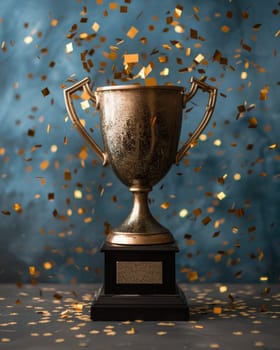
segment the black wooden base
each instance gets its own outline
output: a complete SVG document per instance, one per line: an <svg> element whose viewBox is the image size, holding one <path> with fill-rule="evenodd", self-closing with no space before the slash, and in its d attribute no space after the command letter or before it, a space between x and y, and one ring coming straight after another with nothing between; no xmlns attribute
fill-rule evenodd
<svg viewBox="0 0 280 350"><path fill-rule="evenodd" d="M139 295L135 294L131 295L113 294L114 295L104 294L102 287L97 298L93 303L91 307L91 319L95 321L125 321L129 320L160 321L185 321L189 320L189 310L185 296L181 290L177 285L177 292L173 294L155 294L147 295L149 294Z"/></svg>
<svg viewBox="0 0 280 350"><path fill-rule="evenodd" d="M186 299L184 294L176 284L175 267L175 254L179 250L175 243L170 244L143 246L134 246L109 244L105 242L100 250L105 254L104 265L104 285L96 299L91 307L91 319L97 321L111 321L142 320L148 321L169 320L169 321L176 320L181 321L189 319L189 311Z"/></svg>

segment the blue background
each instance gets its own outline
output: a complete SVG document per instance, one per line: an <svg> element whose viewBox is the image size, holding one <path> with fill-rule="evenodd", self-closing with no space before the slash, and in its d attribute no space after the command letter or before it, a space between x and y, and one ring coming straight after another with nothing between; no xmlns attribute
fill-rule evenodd
<svg viewBox="0 0 280 350"><path fill-rule="evenodd" d="M0 282L52 281L57 282L90 282L103 280L103 257L98 251L110 225L117 225L125 218L131 208L131 194L117 179L108 166L104 168L73 127L66 113L63 97L63 88L89 75L94 87L122 83L114 73L123 71L123 55L127 53L140 53L139 63L132 68L133 75L152 62L154 68L147 78L155 78L158 84L171 83L189 88L190 77L202 78L219 89L217 105L212 120L198 143L179 166L174 166L168 174L154 189L150 196L151 210L160 222L171 230L179 244L180 252L177 256L177 277L181 282L192 281L256 282L265 278L272 282L279 281L280 156L279 151L280 77L279 70L280 10L279 1L244 0L138 1L134 0L117 2L101 1L49 0L44 1L11 0L0 3L1 78L0 143ZM185 113L182 139L195 128L207 102L207 96L201 92L188 104L189 113ZM92 109L81 113L99 141L98 114ZM128 38L127 33L132 25L139 31L134 38ZM194 58L201 53L205 59L199 64L194 64ZM174 10L179 4L184 11L177 19ZM169 68L169 76L159 75L164 68ZM67 54L66 47L71 42L74 50ZM92 28L94 21L100 26L96 33ZM178 33L174 21L181 26L183 33ZM167 56L168 62L160 63L160 56ZM80 33L88 33L88 39L80 39ZM83 62L93 63L94 67L84 66ZM146 83L142 78L131 82ZM186 48L191 48L190 56L186 55ZM121 7L125 5L127 12L122 12Z"/></svg>

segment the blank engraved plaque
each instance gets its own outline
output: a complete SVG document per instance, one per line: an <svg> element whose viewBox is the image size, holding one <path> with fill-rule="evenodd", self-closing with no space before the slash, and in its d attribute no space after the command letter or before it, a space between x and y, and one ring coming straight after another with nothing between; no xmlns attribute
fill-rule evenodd
<svg viewBox="0 0 280 350"><path fill-rule="evenodd" d="M116 283L119 284L162 284L163 282L162 265L162 261L116 261Z"/></svg>

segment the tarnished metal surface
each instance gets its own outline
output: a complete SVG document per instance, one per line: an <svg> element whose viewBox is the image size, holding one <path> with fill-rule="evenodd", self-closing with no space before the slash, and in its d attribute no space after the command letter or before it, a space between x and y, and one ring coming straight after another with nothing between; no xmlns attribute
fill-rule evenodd
<svg viewBox="0 0 280 350"><path fill-rule="evenodd" d="M116 261L116 283L119 284L163 284L163 265L162 261Z"/></svg>
<svg viewBox="0 0 280 350"><path fill-rule="evenodd" d="M103 164L109 163L117 176L130 190L134 196L134 204L131 212L125 221L118 227L112 230L107 239L108 243L135 245L158 244L170 243L174 241L172 234L155 220L149 211L147 197L153 186L164 177L174 162L179 162L194 141L201 133L208 123L212 115L216 99L216 89L203 82L193 79L190 92L185 95L184 88L173 86L141 86L137 85L104 87L98 88L94 94L89 87L89 79L87 78L65 90L65 100L69 115L81 134L91 146L103 162ZM85 90L100 111L101 128L104 150L96 143L83 127L74 109L72 101L71 94L80 89ZM204 116L196 129L183 145L178 152L178 146L181 128L183 107L196 93L199 88L209 93L209 99Z"/></svg>
<svg viewBox="0 0 280 350"><path fill-rule="evenodd" d="M142 186L150 188L154 186L160 179L162 179L174 162L177 151L181 127L183 100L184 95L182 88L161 88L137 87L129 88L122 87L118 89L97 89L96 94L97 100L100 106L101 121L101 125L105 151L108 155L109 161L115 173L124 184L130 187L136 184Z"/></svg>

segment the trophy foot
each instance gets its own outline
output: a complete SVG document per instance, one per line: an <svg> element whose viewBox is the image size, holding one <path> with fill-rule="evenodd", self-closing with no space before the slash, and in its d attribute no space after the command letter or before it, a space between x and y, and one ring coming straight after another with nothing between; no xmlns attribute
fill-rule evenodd
<svg viewBox="0 0 280 350"><path fill-rule="evenodd" d="M131 212L127 218L119 227L112 229L107 237L106 242L110 244L129 245L144 245L167 244L174 243L174 238L170 231L160 224L151 214L148 205L148 192L152 189L139 186L134 186L129 189L134 194L134 203Z"/></svg>

